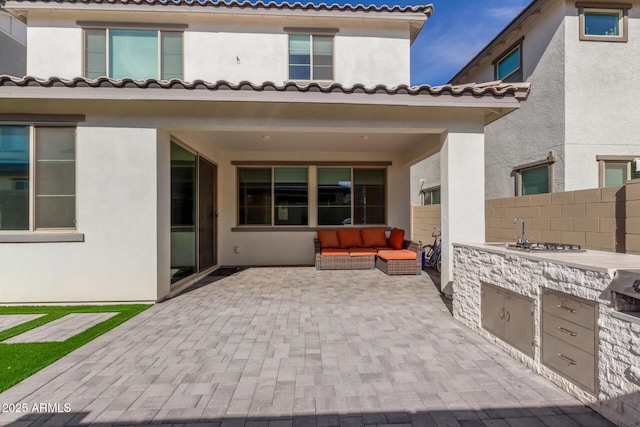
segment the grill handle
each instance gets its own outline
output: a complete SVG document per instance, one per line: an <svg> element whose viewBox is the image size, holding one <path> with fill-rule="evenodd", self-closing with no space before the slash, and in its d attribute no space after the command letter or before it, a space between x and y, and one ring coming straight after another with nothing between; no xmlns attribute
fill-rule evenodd
<svg viewBox="0 0 640 427"><path fill-rule="evenodd" d="M577 311L575 310L570 308L563 305L557 305L557 308L571 313L575 313Z"/></svg>
<svg viewBox="0 0 640 427"><path fill-rule="evenodd" d="M560 332L564 333L573 337L577 336L577 333L571 331L562 327L557 327L557 328Z"/></svg>
<svg viewBox="0 0 640 427"><path fill-rule="evenodd" d="M560 353L556 356L562 360L570 365L575 365L577 364L574 360L569 358L565 356Z"/></svg>

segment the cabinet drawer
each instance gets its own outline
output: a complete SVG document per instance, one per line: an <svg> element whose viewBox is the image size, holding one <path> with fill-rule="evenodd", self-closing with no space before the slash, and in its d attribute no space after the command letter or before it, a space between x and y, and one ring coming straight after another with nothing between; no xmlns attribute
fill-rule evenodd
<svg viewBox="0 0 640 427"><path fill-rule="evenodd" d="M595 356L574 347L548 334L543 334L542 343L542 360L543 364L587 391L594 393L596 392L596 375Z"/></svg>
<svg viewBox="0 0 640 427"><path fill-rule="evenodd" d="M543 318L542 331L581 350L593 355L595 354L595 332L592 330L562 319L547 312L543 312Z"/></svg>
<svg viewBox="0 0 640 427"><path fill-rule="evenodd" d="M563 293L547 290L543 290L543 311L589 329L595 330L596 323L596 314L595 303L591 303L576 297Z"/></svg>

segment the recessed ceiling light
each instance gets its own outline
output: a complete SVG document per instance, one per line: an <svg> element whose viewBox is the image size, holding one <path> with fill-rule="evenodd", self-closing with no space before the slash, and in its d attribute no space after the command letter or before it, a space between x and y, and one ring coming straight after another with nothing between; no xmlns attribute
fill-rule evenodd
<svg viewBox="0 0 640 427"><path fill-rule="evenodd" d="M272 138L271 135L265 134L261 136L263 137L262 138L266 140L270 140Z"/></svg>

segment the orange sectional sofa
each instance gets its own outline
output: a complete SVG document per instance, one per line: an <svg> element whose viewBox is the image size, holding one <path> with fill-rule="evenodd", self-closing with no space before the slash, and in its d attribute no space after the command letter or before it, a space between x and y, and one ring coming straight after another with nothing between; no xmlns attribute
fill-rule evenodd
<svg viewBox="0 0 640 427"><path fill-rule="evenodd" d="M317 230L317 236L314 240L315 254L315 266L317 270L372 269L377 267L387 274L421 274L421 247L419 243L404 239L404 231L396 228L392 229L388 238L383 227L358 229L352 228L346 228L335 230Z"/></svg>

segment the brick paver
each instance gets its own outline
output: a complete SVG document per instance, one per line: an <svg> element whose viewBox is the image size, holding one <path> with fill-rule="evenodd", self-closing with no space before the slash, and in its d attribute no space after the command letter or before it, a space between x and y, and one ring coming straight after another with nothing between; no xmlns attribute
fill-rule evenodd
<svg viewBox="0 0 640 427"><path fill-rule="evenodd" d="M25 323L46 315L44 314L11 314L9 315L0 315L0 332L10 329L18 325Z"/></svg>
<svg viewBox="0 0 640 427"><path fill-rule="evenodd" d="M118 314L118 312L112 312L108 313L70 313L60 318L3 341L5 343L24 343L47 342L62 342L73 336L78 334L97 324L102 322Z"/></svg>
<svg viewBox="0 0 640 427"><path fill-rule="evenodd" d="M454 320L427 275L422 276L388 277L378 271L316 271L312 268L251 268L155 306L90 343L0 395L0 402L69 404L71 412L54 414L0 413L0 423L19 425L133 425L156 424L275 427L395 425L418 426L558 425L560 419L568 425L608 425L606 420Z"/></svg>

